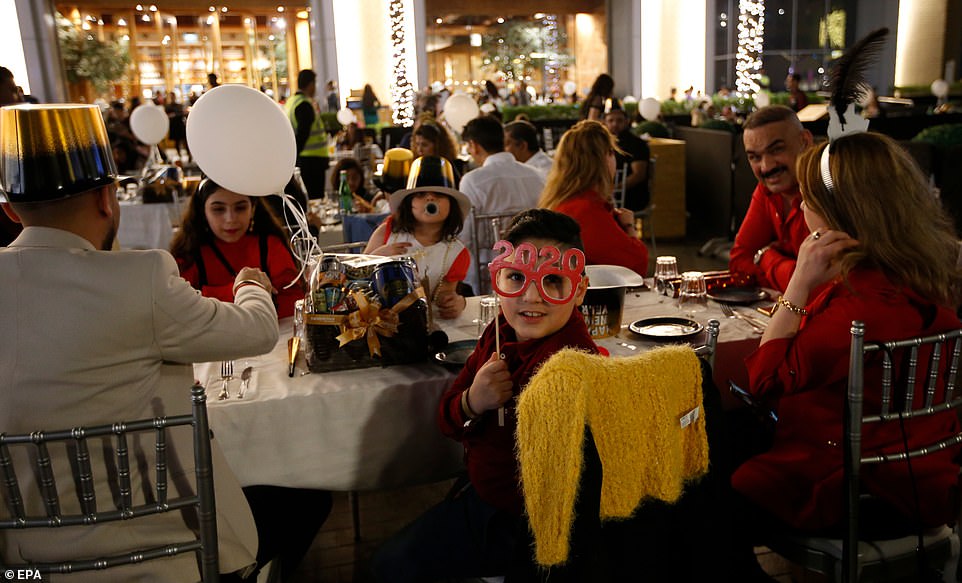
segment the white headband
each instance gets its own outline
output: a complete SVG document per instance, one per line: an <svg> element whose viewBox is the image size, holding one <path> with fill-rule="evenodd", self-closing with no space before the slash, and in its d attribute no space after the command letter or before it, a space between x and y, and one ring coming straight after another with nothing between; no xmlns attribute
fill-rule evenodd
<svg viewBox="0 0 962 583"><path fill-rule="evenodd" d="M834 193L834 182L831 175L829 161L831 148L835 141L842 137L868 131L869 120L856 113L854 104L849 103L843 115L839 115L835 107L829 106L828 110L830 118L828 129L829 144L823 150L820 160L820 174L824 185L830 193Z"/></svg>

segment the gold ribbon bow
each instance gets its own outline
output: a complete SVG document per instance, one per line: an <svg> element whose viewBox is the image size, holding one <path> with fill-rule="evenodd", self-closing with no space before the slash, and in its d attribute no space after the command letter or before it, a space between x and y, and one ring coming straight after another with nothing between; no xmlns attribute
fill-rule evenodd
<svg viewBox="0 0 962 583"><path fill-rule="evenodd" d="M391 337L397 333L399 322L399 314L409 307L417 300L425 297L423 288L419 287L389 309L382 309L380 303L370 301L364 294L357 292L352 292L352 296L358 307L357 311L338 317L341 333L337 336L340 348L354 340L366 337L370 356L375 357L381 357L380 342L378 336Z"/></svg>

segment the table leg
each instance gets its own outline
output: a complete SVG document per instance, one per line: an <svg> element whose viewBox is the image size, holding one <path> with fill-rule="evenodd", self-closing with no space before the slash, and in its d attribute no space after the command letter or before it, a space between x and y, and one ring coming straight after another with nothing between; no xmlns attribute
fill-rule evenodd
<svg viewBox="0 0 962 583"><path fill-rule="evenodd" d="M354 534L354 541L357 542L361 541L359 507L359 493L356 491L348 491L348 498L351 509Z"/></svg>

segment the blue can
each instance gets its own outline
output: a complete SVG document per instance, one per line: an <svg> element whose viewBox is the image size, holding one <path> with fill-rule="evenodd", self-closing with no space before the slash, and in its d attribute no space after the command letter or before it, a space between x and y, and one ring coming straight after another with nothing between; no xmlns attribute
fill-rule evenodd
<svg viewBox="0 0 962 583"><path fill-rule="evenodd" d="M371 286L380 298L383 306L389 308L396 304L416 289L416 280L414 271L408 261L390 261L378 265L372 275Z"/></svg>

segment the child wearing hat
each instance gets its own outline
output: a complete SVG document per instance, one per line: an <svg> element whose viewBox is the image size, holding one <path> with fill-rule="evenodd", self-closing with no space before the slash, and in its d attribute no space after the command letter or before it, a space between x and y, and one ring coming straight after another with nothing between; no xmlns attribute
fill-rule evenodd
<svg viewBox="0 0 962 583"><path fill-rule="evenodd" d="M412 165L406 188L390 195L391 214L373 233L364 251L369 254L389 256L405 255L414 258L418 267L418 274L430 303L436 307L437 315L446 319L457 318L465 310L466 300L457 290L457 286L465 277L470 264L469 252L457 236L471 207L466 196L454 188L453 167L444 157L426 156L416 159Z"/></svg>

